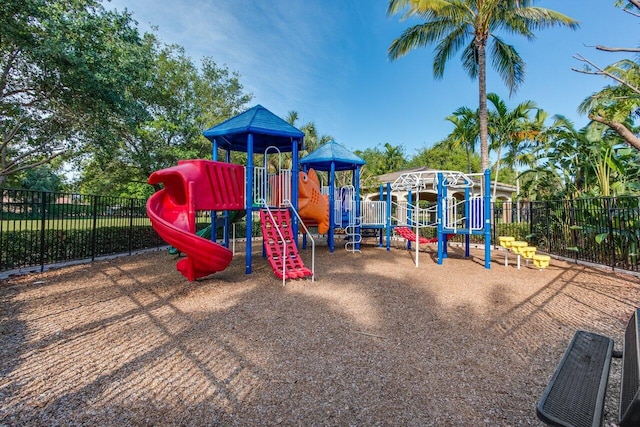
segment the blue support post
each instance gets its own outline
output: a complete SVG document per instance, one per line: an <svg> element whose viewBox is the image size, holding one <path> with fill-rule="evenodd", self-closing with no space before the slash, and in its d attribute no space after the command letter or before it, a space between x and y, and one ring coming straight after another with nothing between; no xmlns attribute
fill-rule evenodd
<svg viewBox="0 0 640 427"><path fill-rule="evenodd" d="M491 199L490 195L491 191L490 186L490 171L488 168L484 173L484 220L485 254L485 268L490 270L491 246Z"/></svg>
<svg viewBox="0 0 640 427"><path fill-rule="evenodd" d="M299 175L299 148L300 140L294 140L292 148L292 197L291 203L294 210L298 213L298 203L299 191L298 187ZM295 238L295 242L297 247L299 247L299 230L298 215L292 215L292 231Z"/></svg>
<svg viewBox="0 0 640 427"><path fill-rule="evenodd" d="M443 177L442 173L438 173L437 176L437 230L437 234L438 240L437 244L438 250L438 264L441 265L443 264L444 252L444 245L446 245L446 237L443 231L443 217L444 213L443 210L443 202L444 198L443 194L444 192Z"/></svg>
<svg viewBox="0 0 640 427"><path fill-rule="evenodd" d="M247 137L247 156L246 179L246 188L245 186L246 193L245 197L246 201L246 261L245 270L246 274L251 274L251 269L252 261L251 257L252 253L252 220L253 198L253 190L254 157L253 153L254 149L253 142L253 134L249 133Z"/></svg>
<svg viewBox="0 0 640 427"><path fill-rule="evenodd" d="M470 220L471 218L471 209L470 194L470 190L468 186L465 190L465 208L466 224L467 232L465 236L465 257L470 257L470 241L471 229L473 225Z"/></svg>
<svg viewBox="0 0 640 427"><path fill-rule="evenodd" d="M303 233L302 238L302 249L306 249L307 247L307 234L305 233ZM307 173L308 173L308 167L305 165L303 165L302 172Z"/></svg>
<svg viewBox="0 0 640 427"><path fill-rule="evenodd" d="M335 208L334 210L335 202L335 166L334 162L331 162L329 174L329 217L330 225L328 234L327 239L327 243L329 247L330 253L334 253L334 243L335 221Z"/></svg>
<svg viewBox="0 0 640 427"><path fill-rule="evenodd" d="M360 221L361 213L360 193L359 182L360 177L359 174L359 166L357 166L354 174L352 177L352 185L354 186L355 190L356 214L357 221L356 224L356 235L360 235L361 229ZM360 242L358 241L355 246L355 250L360 250Z"/></svg>
<svg viewBox="0 0 640 427"><path fill-rule="evenodd" d="M392 199L391 192L391 184L387 181L386 188L386 196L387 202L386 211L386 250L390 252L391 225L391 203Z"/></svg>

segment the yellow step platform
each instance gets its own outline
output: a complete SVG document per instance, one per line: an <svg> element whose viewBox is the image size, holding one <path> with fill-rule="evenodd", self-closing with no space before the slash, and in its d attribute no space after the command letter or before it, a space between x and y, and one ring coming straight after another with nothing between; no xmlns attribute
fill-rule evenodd
<svg viewBox="0 0 640 427"><path fill-rule="evenodd" d="M526 241L514 241L512 242L511 243L511 249L516 255L517 253L517 268L520 269L521 267L520 262L520 258L522 254L523 249L530 246L529 245Z"/></svg>
<svg viewBox="0 0 640 427"><path fill-rule="evenodd" d="M507 249L511 247L511 243L515 240L515 238L510 236L500 236L498 237L499 245Z"/></svg>
<svg viewBox="0 0 640 427"><path fill-rule="evenodd" d="M520 249L520 253L524 258L528 259L532 259L535 255L535 253L537 248L532 246L525 246Z"/></svg>
<svg viewBox="0 0 640 427"><path fill-rule="evenodd" d="M533 258L534 265L538 268L541 269L548 267L550 262L550 256L546 255L534 255Z"/></svg>

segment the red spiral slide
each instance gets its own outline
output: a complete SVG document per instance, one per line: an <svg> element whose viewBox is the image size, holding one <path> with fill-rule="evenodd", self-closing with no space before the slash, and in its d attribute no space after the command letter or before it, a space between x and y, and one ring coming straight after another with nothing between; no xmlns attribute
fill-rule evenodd
<svg viewBox="0 0 640 427"><path fill-rule="evenodd" d="M163 240L188 256L177 263L177 269L190 281L224 270L231 262L232 252L223 246L196 235L196 211L205 210L238 210L245 209L244 180L244 169L241 165L205 160L183 160L176 166L157 171L151 174L148 180L149 184L163 183L164 187L152 195L147 202L146 210L153 227Z"/></svg>

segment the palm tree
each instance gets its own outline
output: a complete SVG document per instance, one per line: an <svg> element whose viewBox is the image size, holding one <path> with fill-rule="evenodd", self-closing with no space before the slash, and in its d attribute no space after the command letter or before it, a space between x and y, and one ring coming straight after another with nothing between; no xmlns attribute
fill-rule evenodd
<svg viewBox="0 0 640 427"><path fill-rule="evenodd" d="M495 167L494 200L496 194L500 163L502 159L501 156L501 149L506 148L514 152L518 152L518 147L524 140L530 129L530 124L529 113L538 107L533 101L525 101L517 105L513 110L509 110L505 102L496 93L489 93L486 98L491 102L493 108L492 112L488 112L488 127L493 149L497 149L497 159Z"/></svg>
<svg viewBox="0 0 640 427"><path fill-rule="evenodd" d="M475 152L477 141L479 137L478 116L477 112L467 107L460 107L445 119L455 125L454 130L446 137L446 142L453 148L463 146L465 150L467 158L467 168L468 173L472 173L471 158L471 154Z"/></svg>
<svg viewBox="0 0 640 427"><path fill-rule="evenodd" d="M634 120L640 99L640 64L637 58L633 60L624 59L606 67L601 67L581 55L575 55L574 58L583 63L583 69L571 68L575 71L586 74L604 76L614 81L614 85L605 87L602 91L593 95L580 105L581 112L588 113L590 119L608 126L623 138L625 142L640 151L640 138L637 130L634 126ZM633 17L640 17L640 0L617 0L615 4ZM623 52L636 54L640 53L640 47L615 47L596 45L595 49L606 52Z"/></svg>
<svg viewBox="0 0 640 427"><path fill-rule="evenodd" d="M384 144L384 151L382 154L382 166L386 173L401 170L406 166L407 161L405 156L404 149L401 145L393 146L388 142Z"/></svg>
<svg viewBox="0 0 640 427"><path fill-rule="evenodd" d="M298 128L304 133L305 150L308 154L322 145L334 139L331 135L326 134L318 135L317 129L315 123L313 121L305 123ZM299 114L293 110L288 113L285 121L293 126L297 126L296 123L299 118Z"/></svg>
<svg viewBox="0 0 640 427"><path fill-rule="evenodd" d="M545 179L540 179L543 175L548 178L554 175L555 196L566 198L576 198L583 194L588 193L595 195L611 195L611 184L618 188L622 188L614 183L616 179L622 178L624 166L619 162L623 157L618 155L616 147L620 142L620 138L611 131L605 132L606 126L593 122L583 128L577 129L572 121L561 115L556 115L551 126L542 132L539 139L545 143L539 147L538 166L526 172L527 176L533 174L539 178L533 184L537 186L548 184Z"/></svg>
<svg viewBox="0 0 640 427"><path fill-rule="evenodd" d="M393 60L405 55L414 48L435 44L435 56L433 62L433 73L436 78L442 78L447 60L462 50L462 66L472 78L478 78L480 143L482 168L486 169L489 165L486 76L487 46L492 59L492 64L512 94L524 80L525 68L524 62L513 46L508 44L495 34L499 31L523 36L530 40L535 38L533 30L556 26L567 26L572 29L578 28L578 23L571 18L553 10L532 6L534 0L389 0L387 15L394 15L403 11L403 18L415 16L426 22L408 28L401 36L393 41L388 50L389 57Z"/></svg>
<svg viewBox="0 0 640 427"><path fill-rule="evenodd" d="M514 169L516 176L516 197L519 198L520 194L520 179L519 166L534 167L536 163L535 151L542 141L541 135L544 130L545 123L548 113L542 109L538 108L532 121L527 119L523 124L522 130L513 135L511 142L507 144L505 156L503 158L504 163Z"/></svg>

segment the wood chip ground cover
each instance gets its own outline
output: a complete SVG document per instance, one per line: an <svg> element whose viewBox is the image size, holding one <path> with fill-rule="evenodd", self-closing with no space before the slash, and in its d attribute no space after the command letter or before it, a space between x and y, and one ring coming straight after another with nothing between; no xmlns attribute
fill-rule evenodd
<svg viewBox="0 0 640 427"><path fill-rule="evenodd" d="M542 271L529 267L504 266L504 252L493 251L491 270L484 269L481 250L472 249L472 259L465 259L460 248L453 248L442 266L436 264L432 246L420 253L419 267L414 267L414 253L394 247L390 252L372 245L353 255L338 248L333 254L321 246L316 249L316 280L290 281L284 288L261 256L254 256L253 274L245 276L245 255L237 253L227 271L190 283L175 270L176 257L163 251L11 278L0 282L0 425L252 425L404 425L539 425L534 409L538 399L572 335L579 328L611 336L621 350L623 329L635 306L640 306L640 284L636 277L558 261ZM620 365L614 360L605 424L615 425ZM301 252L309 265L310 250Z"/></svg>

